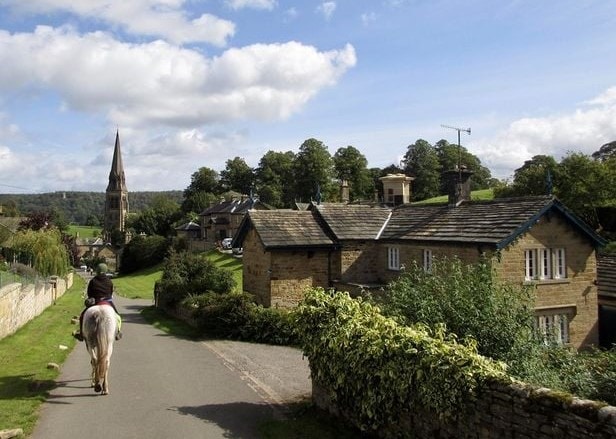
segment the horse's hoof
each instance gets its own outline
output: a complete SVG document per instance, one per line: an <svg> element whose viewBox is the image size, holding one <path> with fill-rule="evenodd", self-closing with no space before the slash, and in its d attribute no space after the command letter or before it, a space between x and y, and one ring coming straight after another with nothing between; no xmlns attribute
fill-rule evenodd
<svg viewBox="0 0 616 439"><path fill-rule="evenodd" d="M100 384L96 384L94 387L94 391L98 393L99 392L101 392L102 388L102 386Z"/></svg>

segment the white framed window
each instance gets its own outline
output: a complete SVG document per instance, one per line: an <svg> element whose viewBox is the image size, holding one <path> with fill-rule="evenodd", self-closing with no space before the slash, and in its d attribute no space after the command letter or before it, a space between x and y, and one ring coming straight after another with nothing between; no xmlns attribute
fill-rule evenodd
<svg viewBox="0 0 616 439"><path fill-rule="evenodd" d="M393 270L400 270L399 248L397 247L388 247L388 269Z"/></svg>
<svg viewBox="0 0 616 439"><path fill-rule="evenodd" d="M567 277L566 271L565 248L557 248L553 250L554 268L554 279L561 279Z"/></svg>
<svg viewBox="0 0 616 439"><path fill-rule="evenodd" d="M433 256L432 254L432 250L428 249L424 249L422 250L423 258L423 267L424 271L429 272L431 272Z"/></svg>
<svg viewBox="0 0 616 439"><path fill-rule="evenodd" d="M568 313L548 312L544 314L540 314L535 317L535 327L538 332L544 339L545 343L554 342L561 345L569 343L569 322L570 318Z"/></svg>
<svg viewBox="0 0 616 439"><path fill-rule="evenodd" d="M537 280L562 279L567 278L566 269L565 248L535 248L525 250L525 281Z"/></svg>

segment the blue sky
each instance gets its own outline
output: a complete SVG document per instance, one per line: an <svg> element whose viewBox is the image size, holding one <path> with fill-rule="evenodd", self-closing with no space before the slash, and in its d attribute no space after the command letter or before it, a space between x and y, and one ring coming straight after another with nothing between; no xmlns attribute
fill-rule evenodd
<svg viewBox="0 0 616 439"><path fill-rule="evenodd" d="M590 154L616 138L616 1L532 1L350 0L324 1L246 0L0 0L0 193L76 190L105 191L110 166L115 130L119 129L129 191L185 189L192 173L204 165L220 172L229 158L243 157L253 168L268 150L296 152L304 140L313 137L325 142L330 152L351 144L368 158L369 166L384 167L399 161L409 145L421 137L433 143L443 138L455 144L458 135L441 124L473 129L471 135L462 134L462 143L499 178L511 178L513 171L534 155L548 153L558 159L571 150Z"/></svg>

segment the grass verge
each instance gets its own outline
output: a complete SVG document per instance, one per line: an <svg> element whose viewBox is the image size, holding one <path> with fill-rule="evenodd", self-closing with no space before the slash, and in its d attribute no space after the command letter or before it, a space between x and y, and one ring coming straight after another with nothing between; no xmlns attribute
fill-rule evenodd
<svg viewBox="0 0 616 439"><path fill-rule="evenodd" d="M82 293L84 289L84 281L80 276L74 276L73 286L59 299L39 316L22 327L15 333L0 340L0 430L6 429L21 428L26 436L32 433L38 417L38 409L48 396L48 392L55 387L55 380L59 374L58 370L46 368L48 363L55 363L60 365L64 362L76 343L71 334L75 327L71 322L72 317L79 315L83 304ZM59 347L64 345L66 349Z"/></svg>
<svg viewBox="0 0 616 439"><path fill-rule="evenodd" d="M207 259L215 264L219 268L223 268L232 272L233 277L236 282L236 289L241 292L242 288L242 275L243 263L241 258L235 258L230 254L221 252L214 249L205 253Z"/></svg>
<svg viewBox="0 0 616 439"><path fill-rule="evenodd" d="M123 275L113 279L113 283L117 294L123 297L134 299L153 299L155 282L161 278L163 270L163 265L160 264L155 266L126 275Z"/></svg>

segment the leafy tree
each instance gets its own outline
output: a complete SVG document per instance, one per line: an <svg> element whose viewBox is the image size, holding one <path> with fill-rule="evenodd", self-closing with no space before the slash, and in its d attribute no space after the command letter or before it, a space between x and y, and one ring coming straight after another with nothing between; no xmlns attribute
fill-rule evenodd
<svg viewBox="0 0 616 439"><path fill-rule="evenodd" d="M352 146L338 148L333 158L334 167L336 175L339 179L348 181L350 186L349 191L351 201L359 199L371 198L374 187L374 183L367 168L367 160L361 152Z"/></svg>
<svg viewBox="0 0 616 439"><path fill-rule="evenodd" d="M333 170L333 160L326 146L320 141L313 138L307 140L301 145L293 163L295 190L296 196L303 201L308 201L315 198L318 190L321 193L323 200L328 199L336 194L336 187L331 183L334 177Z"/></svg>
<svg viewBox="0 0 616 439"><path fill-rule="evenodd" d="M464 146L449 143L445 140L441 140L436 143L435 147L439 158L441 175L445 171L456 169L460 163L473 173L471 180L471 189L474 190L488 188L491 181L491 174L488 168L484 167L478 157L469 152ZM446 182L441 179L441 193L446 193Z"/></svg>
<svg viewBox="0 0 616 439"><path fill-rule="evenodd" d="M70 266L67 249L62 240L62 236L59 230L55 228L47 228L38 230L26 229L17 232L14 237L12 243L12 251L21 252L31 256L31 265L43 276L57 275L62 276L68 272Z"/></svg>
<svg viewBox="0 0 616 439"><path fill-rule="evenodd" d="M552 156L542 155L536 155L530 160L525 161L524 165L514 171L514 179L511 185L495 189L495 196L500 197L511 197L531 195L545 195L549 190L546 186L548 173L554 181L559 173L557 169L558 165L556 161Z"/></svg>
<svg viewBox="0 0 616 439"><path fill-rule="evenodd" d="M202 167L192 175L190 184L183 192L184 199L181 208L184 213L193 212L200 212L209 206L209 201L215 199L214 194L219 191L219 180L217 172L207 167Z"/></svg>
<svg viewBox="0 0 616 439"><path fill-rule="evenodd" d="M462 340L476 340L479 353L500 360L509 360L518 343L526 345L532 337L533 319L531 298L528 290L518 288L498 282L495 278L490 264L486 261L466 266L458 258L450 259L434 259L431 271L427 272L416 264L407 267L401 276L390 284L381 302L383 312L406 325L422 323L434 329L439 325L445 325L448 331L455 334Z"/></svg>
<svg viewBox="0 0 616 439"><path fill-rule="evenodd" d="M607 205L616 200L616 187L613 179L614 175L606 164L581 153L571 153L562 159L558 167L556 194L560 200L594 228L600 227L597 209L601 206Z"/></svg>
<svg viewBox="0 0 616 439"><path fill-rule="evenodd" d="M168 240L164 237L155 235L151 236L143 236L137 235L125 246L121 255L120 266L120 272L124 274L130 273L142 269L154 266L162 262L167 255L169 244Z"/></svg>
<svg viewBox="0 0 616 439"><path fill-rule="evenodd" d="M426 141L422 139L418 139L415 143L408 146L407 151L404 157L405 173L414 177L412 189L413 198L416 200L421 200L434 197L439 195L441 170L438 155L434 147Z"/></svg>
<svg viewBox="0 0 616 439"><path fill-rule="evenodd" d="M255 177L253 169L249 167L243 158L235 157L234 159L226 161L226 167L220 174L220 184L224 190L231 190L239 192L241 194L249 194L254 185Z"/></svg>
<svg viewBox="0 0 616 439"><path fill-rule="evenodd" d="M131 225L135 230L136 233L143 233L150 235L171 236L174 232L173 225L182 217L182 213L178 204L170 198L163 195L159 195L153 199L151 207L138 214L135 218L131 219Z"/></svg>
<svg viewBox="0 0 616 439"><path fill-rule="evenodd" d="M295 155L292 151L282 152L278 152L269 150L261 159L255 172L256 174L257 187L260 200L273 206L278 208L285 207L291 207L294 200L293 176L293 163L295 159Z"/></svg>

